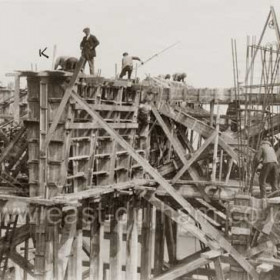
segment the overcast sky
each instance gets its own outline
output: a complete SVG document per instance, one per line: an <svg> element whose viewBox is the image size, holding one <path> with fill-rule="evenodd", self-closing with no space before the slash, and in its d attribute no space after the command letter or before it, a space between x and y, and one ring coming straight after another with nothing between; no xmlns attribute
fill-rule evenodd
<svg viewBox="0 0 280 280"><path fill-rule="evenodd" d="M246 42L246 35L260 35L271 5L274 5L278 18L280 18L280 3L272 0L107 0L24 1L24 0L9 1L0 0L0 81L6 82L5 73L15 70L31 70L31 63L37 64L39 70L51 69L51 60L38 55L39 48L48 48L46 53L52 58L53 45L57 44L57 55L80 56L79 44L83 36L82 29L88 25L100 42L97 51L96 67L101 69L104 77L113 77L115 70L115 62L120 67L122 53L126 51L144 60L179 40L180 44L157 57L139 69L139 75L143 77L145 73L155 75L185 71L188 76L188 82L196 87L233 87L231 48L231 38L237 38L241 67L245 59L243 52Z"/></svg>

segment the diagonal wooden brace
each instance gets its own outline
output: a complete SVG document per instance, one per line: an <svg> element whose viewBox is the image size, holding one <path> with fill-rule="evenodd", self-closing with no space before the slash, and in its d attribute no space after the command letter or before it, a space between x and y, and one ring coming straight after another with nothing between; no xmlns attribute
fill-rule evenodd
<svg viewBox="0 0 280 280"><path fill-rule="evenodd" d="M216 131L211 134L211 135L203 144L193 155L191 159L188 160L187 164L184 165L174 177L172 181L173 184L177 182L180 178L190 167L198 158L209 145L215 138L217 134L217 132Z"/></svg>

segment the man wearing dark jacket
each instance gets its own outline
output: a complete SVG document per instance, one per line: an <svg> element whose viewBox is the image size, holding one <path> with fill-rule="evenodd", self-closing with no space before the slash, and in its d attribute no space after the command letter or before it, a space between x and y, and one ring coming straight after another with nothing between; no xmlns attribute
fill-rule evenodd
<svg viewBox="0 0 280 280"><path fill-rule="evenodd" d="M97 39L94 35L90 34L90 28L86 27L88 28L84 28L83 33L84 31L85 35L80 45L82 55L85 59L84 65L83 65L82 69L84 69L86 62L88 62L90 71L90 74L93 75L94 73L94 57L96 57L96 53L95 48L99 45L99 41Z"/></svg>

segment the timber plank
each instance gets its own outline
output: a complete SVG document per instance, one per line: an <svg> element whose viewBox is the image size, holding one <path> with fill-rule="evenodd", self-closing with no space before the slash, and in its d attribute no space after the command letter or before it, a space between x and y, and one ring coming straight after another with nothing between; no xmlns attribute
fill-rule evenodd
<svg viewBox="0 0 280 280"><path fill-rule="evenodd" d="M212 261L202 257L200 257L190 262L178 265L176 265L173 267L168 271L161 275L151 278L154 280L166 280L175 279L179 277L189 273L195 270L200 267L210 263Z"/></svg>
<svg viewBox="0 0 280 280"><path fill-rule="evenodd" d="M78 123L74 122L76 123L66 124L66 129L75 129L75 130L79 129L83 130L84 129L98 129L102 128L102 125L98 124L99 123L85 122ZM129 129L136 128L138 127L138 123L110 123L111 126L115 129Z"/></svg>

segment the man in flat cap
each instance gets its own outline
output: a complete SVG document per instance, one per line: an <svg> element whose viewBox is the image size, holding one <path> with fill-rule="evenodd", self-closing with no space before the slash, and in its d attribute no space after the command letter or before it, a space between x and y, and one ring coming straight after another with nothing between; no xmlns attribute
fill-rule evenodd
<svg viewBox="0 0 280 280"><path fill-rule="evenodd" d="M92 75L94 75L94 57L96 57L96 53L95 48L99 45L99 41L98 40L95 36L90 33L90 28L87 27L83 29L83 31L85 34L81 43L80 46L82 54L82 58L83 56L85 58L85 62L82 68L83 70L87 61L88 62L91 76Z"/></svg>
<svg viewBox="0 0 280 280"><path fill-rule="evenodd" d="M121 80L126 74L127 72L128 76L129 81L130 80L133 69L133 60L137 60L141 62L143 65L143 63L139 57L129 55L126 51L125 53L123 53L122 65L122 69L120 75Z"/></svg>
<svg viewBox="0 0 280 280"><path fill-rule="evenodd" d="M266 198L266 190L267 184L266 182L268 178L272 186L271 187L273 192L278 190L278 161L277 156L268 136L265 136L262 141L258 152L257 152L254 160L256 165L260 162L262 161L263 166L262 167L259 178L260 190L260 194L261 198Z"/></svg>

